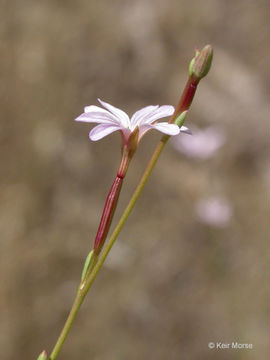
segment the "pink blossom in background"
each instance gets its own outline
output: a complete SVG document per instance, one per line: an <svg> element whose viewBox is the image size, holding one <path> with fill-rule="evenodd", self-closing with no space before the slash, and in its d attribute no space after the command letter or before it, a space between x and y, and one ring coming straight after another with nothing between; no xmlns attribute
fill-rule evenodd
<svg viewBox="0 0 270 360"><path fill-rule="evenodd" d="M216 152L226 141L226 137L223 129L216 126L211 126L204 129L195 128L193 127L192 131L193 137L173 137L172 143L175 149L189 157L194 158L201 160L206 160L212 157Z"/></svg>
<svg viewBox="0 0 270 360"><path fill-rule="evenodd" d="M221 197L216 197L212 196L214 197L209 197L201 200L196 204L195 209L198 220L202 223L215 227L226 227L230 222L233 214L233 210L231 205L229 201L225 198Z"/></svg>

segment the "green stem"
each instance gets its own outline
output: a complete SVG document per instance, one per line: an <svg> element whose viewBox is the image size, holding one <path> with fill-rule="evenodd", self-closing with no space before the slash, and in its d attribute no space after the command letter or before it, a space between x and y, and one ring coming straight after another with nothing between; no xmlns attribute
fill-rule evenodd
<svg viewBox="0 0 270 360"><path fill-rule="evenodd" d="M51 354L49 358L51 360L52 360L56 359L62 347L71 327L74 321L86 294L85 292L85 294L79 289L77 292L74 302L71 309L68 317L59 337Z"/></svg>
<svg viewBox="0 0 270 360"><path fill-rule="evenodd" d="M84 299L95 279L110 251L115 241L123 227L146 183L162 151L170 136L168 135L164 135L159 142L144 172L138 185L129 202L120 219L106 245L100 255L95 258L95 264L93 264L81 283L74 302L70 313L62 331L49 358L51 360L55 360L61 349L71 327L75 319L79 309ZM174 122L178 115L189 108L192 102L199 81L192 76L190 76L186 84L185 88L175 111L170 120L170 123Z"/></svg>
<svg viewBox="0 0 270 360"><path fill-rule="evenodd" d="M117 225L106 245L103 251L98 258L95 266L91 269L92 271L86 275L86 278L81 283L74 302L69 315L64 326L60 335L50 356L49 360L55 360L57 357L61 349L71 327L75 319L81 305L84 299L95 279L98 273L110 251L115 241L122 229L138 198L145 185L160 154L162 150L169 138L169 135L164 135L158 144L146 169L135 191Z"/></svg>

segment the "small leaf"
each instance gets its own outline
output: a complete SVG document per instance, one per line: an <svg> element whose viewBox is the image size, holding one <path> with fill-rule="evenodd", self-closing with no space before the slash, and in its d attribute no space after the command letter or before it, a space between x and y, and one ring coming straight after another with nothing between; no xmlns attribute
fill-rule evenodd
<svg viewBox="0 0 270 360"><path fill-rule="evenodd" d="M184 111L176 118L175 123L177 125L181 128L184 123L186 117L188 112L188 110Z"/></svg>
<svg viewBox="0 0 270 360"><path fill-rule="evenodd" d="M90 262L93 254L93 250L91 250L91 251L86 258L84 266L82 273L81 280L84 280L86 273L89 268Z"/></svg>

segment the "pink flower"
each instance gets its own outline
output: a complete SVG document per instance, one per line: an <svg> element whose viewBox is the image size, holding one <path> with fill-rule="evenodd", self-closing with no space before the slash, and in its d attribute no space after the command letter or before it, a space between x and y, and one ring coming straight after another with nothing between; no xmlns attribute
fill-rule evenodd
<svg viewBox="0 0 270 360"><path fill-rule="evenodd" d="M157 120L172 115L174 111L174 107L169 105L157 106L147 106L135 112L131 118L123 111L99 99L98 100L105 109L94 105L88 106L84 108L84 113L74 120L79 121L92 123L96 123L100 124L96 126L90 131L89 136L92 141L96 141L118 130L122 132L124 140L126 143L131 133L138 127L139 131L138 142L146 132L152 129L155 129L167 135L177 135L181 132L190 132L184 125L180 128L175 124L170 124L167 122L162 122L158 123Z"/></svg>

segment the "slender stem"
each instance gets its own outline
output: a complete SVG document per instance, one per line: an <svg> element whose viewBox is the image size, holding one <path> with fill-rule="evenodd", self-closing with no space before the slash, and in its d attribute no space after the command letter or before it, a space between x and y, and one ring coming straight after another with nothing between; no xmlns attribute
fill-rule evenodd
<svg viewBox="0 0 270 360"><path fill-rule="evenodd" d="M111 187L106 200L100 222L97 232L94 244L94 251L89 268L86 274L84 279L82 279L69 315L58 339L51 354L49 359L52 360L56 359L61 349L71 327L76 317L78 311L87 293L84 288L85 284L85 281L94 268L97 263L100 252L103 246L113 218L124 178L126 174L129 164L134 153L134 151L130 151L125 145L122 152L122 157L120 165L116 176Z"/></svg>
<svg viewBox="0 0 270 360"><path fill-rule="evenodd" d="M85 278L81 283L74 302L67 320L54 348L50 356L49 360L55 360L62 347L70 329L75 319L79 309L84 299L95 279L98 273L110 251L115 241L122 229L137 200L145 185L162 151L170 136L164 135L159 142L140 180L138 185L131 198L124 212L115 228L104 249L100 255L95 257L95 261L91 267ZM193 76L190 76L185 87L182 95L174 113L169 121L172 123L180 113L188 109L191 104L196 91L199 80L194 78Z"/></svg>
<svg viewBox="0 0 270 360"><path fill-rule="evenodd" d="M71 310L63 328L59 337L51 354L49 358L51 360L55 360L57 357L62 347L71 327L74 321L82 303L86 294L82 293L79 289L76 295L76 297L72 306Z"/></svg>
<svg viewBox="0 0 270 360"><path fill-rule="evenodd" d="M94 259L98 256L102 248L109 230L115 211L118 200L122 186L123 180L125 176L132 156L128 150L124 147L121 163L119 169L106 199L103 211L100 222L95 239L94 244Z"/></svg>

